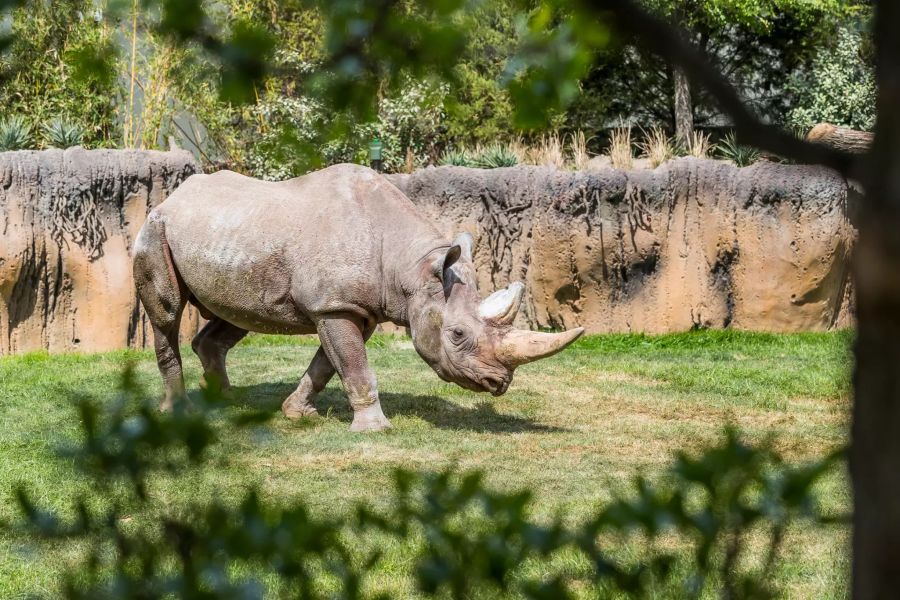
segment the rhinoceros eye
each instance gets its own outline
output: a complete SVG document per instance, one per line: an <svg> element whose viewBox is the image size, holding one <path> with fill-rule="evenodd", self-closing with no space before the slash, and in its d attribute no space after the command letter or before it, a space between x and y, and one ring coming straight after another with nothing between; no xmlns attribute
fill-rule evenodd
<svg viewBox="0 0 900 600"><path fill-rule="evenodd" d="M465 331L460 327L452 327L449 332L451 341L455 344L460 344L465 338Z"/></svg>

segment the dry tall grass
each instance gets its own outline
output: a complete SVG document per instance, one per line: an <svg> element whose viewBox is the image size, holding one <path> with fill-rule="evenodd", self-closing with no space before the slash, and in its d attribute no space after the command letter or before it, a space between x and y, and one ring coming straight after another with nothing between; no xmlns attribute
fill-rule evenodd
<svg viewBox="0 0 900 600"><path fill-rule="evenodd" d="M690 146L686 149L689 156L692 156L698 158L708 158L711 147L709 134L704 134L703 132L695 130L692 133L688 141Z"/></svg>
<svg viewBox="0 0 900 600"><path fill-rule="evenodd" d="M579 130L568 135L570 153L572 166L576 170L583 170L587 168L587 165L591 158L587 149L587 140L583 131Z"/></svg>
<svg viewBox="0 0 900 600"><path fill-rule="evenodd" d="M528 145L521 136L517 136L509 141L507 145L508 151L516 156L518 164L524 165L526 164L530 164L530 149Z"/></svg>
<svg viewBox="0 0 900 600"><path fill-rule="evenodd" d="M611 163L614 168L623 169L631 169L633 166L633 147L630 127L621 127L612 131L610 138L608 151Z"/></svg>
<svg viewBox="0 0 900 600"><path fill-rule="evenodd" d="M673 144L671 140L660 126L654 126L648 131L642 129L643 140L637 144L644 157L648 158L653 169L675 156Z"/></svg>
<svg viewBox="0 0 900 600"><path fill-rule="evenodd" d="M531 147L528 152L528 162L540 166L548 166L560 169L566 169L566 161L564 151L564 144L562 139L558 133L553 133L542 136L535 146Z"/></svg>

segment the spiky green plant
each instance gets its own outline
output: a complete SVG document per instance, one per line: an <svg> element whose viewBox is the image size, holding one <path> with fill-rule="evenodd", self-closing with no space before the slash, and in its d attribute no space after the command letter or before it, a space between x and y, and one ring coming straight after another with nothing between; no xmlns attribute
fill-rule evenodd
<svg viewBox="0 0 900 600"><path fill-rule="evenodd" d="M30 124L22 117L18 115L14 115L6 118L0 121L0 151L10 151L27 149L31 145L32 131Z"/></svg>
<svg viewBox="0 0 900 600"><path fill-rule="evenodd" d="M510 167L518 164L518 158L514 152L507 146L499 144L492 144L481 149L475 158L474 165L479 168L489 169L503 167Z"/></svg>
<svg viewBox="0 0 900 600"><path fill-rule="evenodd" d="M715 145L715 149L718 156L725 159L733 162L739 167L743 167L748 166L756 162L760 159L760 152L754 148L739 144L733 132L729 132L721 141Z"/></svg>
<svg viewBox="0 0 900 600"><path fill-rule="evenodd" d="M84 130L79 124L61 119L55 119L45 126L45 132L50 145L53 147L62 149L82 145L84 136Z"/></svg>
<svg viewBox="0 0 900 600"><path fill-rule="evenodd" d="M470 167L474 166L474 159L470 152L464 149L449 149L443 153L440 160L440 164L446 166L455 166Z"/></svg>

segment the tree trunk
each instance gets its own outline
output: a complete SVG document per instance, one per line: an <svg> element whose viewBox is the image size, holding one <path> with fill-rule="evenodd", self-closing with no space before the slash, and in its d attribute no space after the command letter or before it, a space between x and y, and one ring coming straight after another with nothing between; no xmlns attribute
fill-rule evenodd
<svg viewBox="0 0 900 600"><path fill-rule="evenodd" d="M843 151L858 154L865 154L872 148L874 133L840 127L827 123L820 123L811 129L807 136L808 141L819 143Z"/></svg>
<svg viewBox="0 0 900 600"><path fill-rule="evenodd" d="M675 135L676 143L686 150L690 148L693 126L692 104L689 81L687 77L680 67L673 66L672 70L674 89L674 101Z"/></svg>
<svg viewBox="0 0 900 600"><path fill-rule="evenodd" d="M877 49L878 117L874 142L863 173L867 196L860 206L859 237L854 259L854 273L856 281L858 326L854 380L855 396L851 437L850 464L854 495L853 568L852 596L856 599L894 598L900 589L900 110L900 37L895 30L900 18L900 1L880 0L876 4L875 41Z"/></svg>

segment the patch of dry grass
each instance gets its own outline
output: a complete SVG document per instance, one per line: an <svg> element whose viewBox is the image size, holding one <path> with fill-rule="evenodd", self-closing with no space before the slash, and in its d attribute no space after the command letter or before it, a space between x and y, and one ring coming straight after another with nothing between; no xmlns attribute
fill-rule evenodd
<svg viewBox="0 0 900 600"><path fill-rule="evenodd" d="M587 140L583 131L579 130L568 135L569 149L572 168L576 170L582 170L586 169L591 157L587 149Z"/></svg>
<svg viewBox="0 0 900 600"><path fill-rule="evenodd" d="M710 141L710 135L698 130L694 130L690 136L687 151L688 155L697 158L708 158L712 147Z"/></svg>
<svg viewBox="0 0 900 600"><path fill-rule="evenodd" d="M610 137L608 153L613 167L620 169L631 169L633 166L633 146L630 127L622 127L613 130Z"/></svg>
<svg viewBox="0 0 900 600"><path fill-rule="evenodd" d="M649 131L641 129L643 140L637 144L643 156L649 159L651 166L654 168L675 157L674 145L671 139L662 128L658 126L654 126Z"/></svg>
<svg viewBox="0 0 900 600"><path fill-rule="evenodd" d="M527 163L541 166L547 166L559 169L566 169L566 159L564 151L564 143L562 137L557 133L550 133L544 135L531 146L527 153Z"/></svg>

